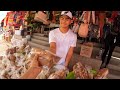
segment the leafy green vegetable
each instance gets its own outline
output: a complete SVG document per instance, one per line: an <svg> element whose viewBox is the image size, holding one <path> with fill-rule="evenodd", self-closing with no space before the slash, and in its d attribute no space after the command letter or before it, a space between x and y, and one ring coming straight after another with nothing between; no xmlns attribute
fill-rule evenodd
<svg viewBox="0 0 120 90"><path fill-rule="evenodd" d="M66 77L66 79L75 79L75 75L73 71L71 72L69 72Z"/></svg>
<svg viewBox="0 0 120 90"><path fill-rule="evenodd" d="M97 71L93 69L89 71L94 75L98 72Z"/></svg>

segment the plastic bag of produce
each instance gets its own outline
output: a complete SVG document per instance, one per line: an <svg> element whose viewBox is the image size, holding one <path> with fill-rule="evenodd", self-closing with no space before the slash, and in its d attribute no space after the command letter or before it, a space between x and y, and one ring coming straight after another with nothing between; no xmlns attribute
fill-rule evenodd
<svg viewBox="0 0 120 90"><path fill-rule="evenodd" d="M47 79L50 73L50 69L46 66L43 66L41 71L36 78L37 79Z"/></svg>
<svg viewBox="0 0 120 90"><path fill-rule="evenodd" d="M83 65L79 62L77 63L73 66L73 71L75 74L76 79L90 79L88 72L84 65Z"/></svg>
<svg viewBox="0 0 120 90"><path fill-rule="evenodd" d="M33 54L38 54L39 55L39 59L38 60L42 66L48 66L50 68L57 63L60 59L61 58L57 56L49 51L44 51L46 50L36 48L32 48L30 53Z"/></svg>
<svg viewBox="0 0 120 90"><path fill-rule="evenodd" d="M27 38L22 38L22 42L25 44L27 44Z"/></svg>
<svg viewBox="0 0 120 90"><path fill-rule="evenodd" d="M48 78L49 79L65 79L68 72L68 70L66 69L61 69L63 70L59 70L51 74L50 75Z"/></svg>
<svg viewBox="0 0 120 90"><path fill-rule="evenodd" d="M45 52L43 49L39 48L32 48L30 52L32 54L39 54L39 56L42 56Z"/></svg>
<svg viewBox="0 0 120 90"><path fill-rule="evenodd" d="M109 72L110 71L106 68L102 68L104 69L100 69L94 77L94 79L106 79Z"/></svg>

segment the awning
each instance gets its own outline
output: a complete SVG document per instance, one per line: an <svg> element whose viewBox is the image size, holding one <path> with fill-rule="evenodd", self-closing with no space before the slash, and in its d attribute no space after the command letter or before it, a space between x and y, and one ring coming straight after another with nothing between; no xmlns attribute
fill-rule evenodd
<svg viewBox="0 0 120 90"><path fill-rule="evenodd" d="M0 24L1 22L6 16L8 12L11 12L9 11L0 11Z"/></svg>

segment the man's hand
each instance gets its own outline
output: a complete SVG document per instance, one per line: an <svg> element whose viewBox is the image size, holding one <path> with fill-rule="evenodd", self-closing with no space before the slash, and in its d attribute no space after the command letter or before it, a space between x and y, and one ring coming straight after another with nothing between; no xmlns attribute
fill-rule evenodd
<svg viewBox="0 0 120 90"><path fill-rule="evenodd" d="M31 63L31 67L39 67L40 66L40 62L38 61L39 55L37 54L36 53Z"/></svg>
<svg viewBox="0 0 120 90"><path fill-rule="evenodd" d="M41 72L41 68L38 60L39 56L40 55L36 54L33 59L31 63L31 67L19 78L22 79L35 79L40 72Z"/></svg>
<svg viewBox="0 0 120 90"><path fill-rule="evenodd" d="M49 49L52 53L56 54L56 43L55 42L51 42L50 45L50 49Z"/></svg>

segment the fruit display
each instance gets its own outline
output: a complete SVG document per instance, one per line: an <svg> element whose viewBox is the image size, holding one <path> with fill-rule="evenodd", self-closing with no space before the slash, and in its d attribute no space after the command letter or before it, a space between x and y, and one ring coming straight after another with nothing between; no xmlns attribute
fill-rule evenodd
<svg viewBox="0 0 120 90"><path fill-rule="evenodd" d="M48 50L44 50L39 48L32 48L28 45L23 45L19 46L13 46L7 49L6 52L5 56L0 56L0 79L18 79L22 76L28 71L30 67L35 66L37 65L31 65L33 64L32 62L34 59L34 55L35 57L37 53L39 57L37 61L39 63L39 67L41 67L41 70L34 79L106 79L109 72L110 71L106 68L105 68L99 70L95 70L92 66L86 65L80 62L78 62L72 67L72 71L69 71L69 68L66 67L62 65L58 65L57 63L61 58L57 56ZM32 75L33 73L31 72L30 74Z"/></svg>
<svg viewBox="0 0 120 90"><path fill-rule="evenodd" d="M56 65L51 68L49 68L45 66L43 66L41 71L38 75L36 79L65 79L67 74L69 71L65 66L60 65Z"/></svg>
<svg viewBox="0 0 120 90"><path fill-rule="evenodd" d="M82 65L82 63L81 62L77 62L73 67L73 71L68 74L66 78L67 79L75 79L73 78L80 79L107 79L107 76L109 72L108 68L105 68L98 70L93 69L91 66L86 65Z"/></svg>
<svg viewBox="0 0 120 90"><path fill-rule="evenodd" d="M86 65L82 65L82 64L81 62L77 62L73 67L73 71L69 72L69 69L61 65L55 65L60 67L55 67L55 66L51 68L45 67L47 66L42 67L42 69L40 73L38 75L36 79L107 79L107 74L108 76L109 70L106 68L105 68L98 70L93 69L91 66ZM61 67L63 68L60 68Z"/></svg>
<svg viewBox="0 0 120 90"><path fill-rule="evenodd" d="M22 75L29 69L30 65L30 64L27 63L32 61L30 59L28 56L29 56L28 52L30 52L31 47L29 45L25 45L20 47L15 46L17 47L11 47L6 50L6 55L4 56L0 56L1 57L0 60L0 79L17 79Z"/></svg>

